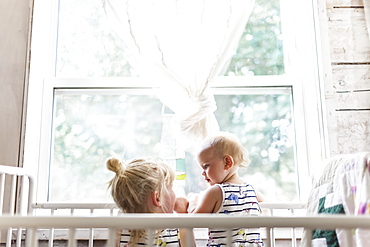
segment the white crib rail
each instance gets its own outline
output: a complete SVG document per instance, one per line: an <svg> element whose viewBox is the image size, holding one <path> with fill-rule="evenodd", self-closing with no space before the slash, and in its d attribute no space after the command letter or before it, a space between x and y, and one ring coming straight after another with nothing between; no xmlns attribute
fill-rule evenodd
<svg viewBox="0 0 370 247"><path fill-rule="evenodd" d="M58 216L103 216L112 216L117 215L118 209L115 203L67 203L39 202L32 205L34 211L34 215L41 216L53 215ZM301 216L306 215L306 203L300 202L262 202L260 205L263 211L263 215L268 216ZM290 228L292 229L272 229L268 231L263 231L263 235L269 235L270 239L265 238L270 241L269 246L273 247L276 246L276 240L282 238L286 238L291 240L291 247L297 247L297 242L302 232L302 229ZM88 235L89 235L88 239L89 247L93 247L93 237L95 233L94 229L90 228ZM204 239L198 239L198 241L205 241L206 233L203 229L196 229L196 236L199 236ZM49 247L51 247L54 239L54 230L52 227L47 234L49 241ZM298 234L295 232L298 231Z"/></svg>
<svg viewBox="0 0 370 247"><path fill-rule="evenodd" d="M60 202L56 203L52 202L38 202L31 205L36 215L52 215L58 210L66 210L68 215L75 215L76 210L80 210L80 214L86 214L88 211L91 215L95 215L96 210L106 210L105 214L112 215L119 210L115 203L108 203L110 202L102 203L82 203ZM300 210L305 214L306 203L302 202L259 202L260 206L265 214L272 216L279 216L284 210L286 215L296 215L295 212Z"/></svg>
<svg viewBox="0 0 370 247"><path fill-rule="evenodd" d="M0 165L0 215L6 214L11 216L13 215L32 214L32 209L31 205L33 194L33 189L34 183L31 176L29 176L23 168L8 166ZM6 233L6 247L10 247L12 238L13 231L14 230L10 227L1 232L0 233L0 240L2 240L2 233ZM16 240L17 238L16 245L17 247L21 247L21 240L22 229L16 229L15 231L17 235Z"/></svg>
<svg viewBox="0 0 370 247"><path fill-rule="evenodd" d="M112 216L117 215L118 209L115 203L61 203L45 202L41 203L39 202L33 204L34 214L40 216L53 215L66 216L70 215L79 216L85 216L89 215L94 216ZM261 202L260 205L263 211L263 215L270 216L302 216L306 215L306 203L300 202ZM270 235L270 246L272 247L276 246L276 239L284 235L284 238L288 238L291 239L291 247L297 247L297 240L298 240L303 229L297 229L291 228L289 234L289 229L272 229L266 232L266 234ZM90 228L89 233L89 246L92 247L94 230ZM54 234L53 233L53 229L50 229L49 236L50 240L49 245L51 247ZM196 232L204 236L204 231L198 229ZM279 231L276 234L275 231ZM298 231L298 234L295 232Z"/></svg>
<svg viewBox="0 0 370 247"><path fill-rule="evenodd" d="M29 215L32 211L32 206L33 190L34 182L31 176L27 173L25 169L18 167L0 165L0 214L3 214L4 204L5 204L4 197L7 191L9 193L8 197L9 197L8 203L9 211L7 214L22 214L23 210L25 209ZM15 207L15 202L17 193L17 189L21 189L18 195L20 200L18 207ZM9 179L10 182L7 188L4 180ZM22 186L17 186L18 182L22 182Z"/></svg>
<svg viewBox="0 0 370 247"><path fill-rule="evenodd" d="M37 246L36 241L36 230L46 228L71 229L69 236L68 246L72 247L77 246L74 230L80 228L109 229L108 247L115 246L115 229L120 229L124 228L131 229L148 229L149 231L160 228L183 228L187 229L212 227L229 229L247 227L247 228L264 227L267 229L280 228L291 228L304 227L309 234L311 229L334 229L338 228L349 229L354 229L359 228L370 229L370 216L351 216L339 215L292 217L275 217L265 216L255 217L245 216L211 215L206 214L188 215L146 214L132 214L121 216L94 217L88 216L14 216L0 216L0 229L15 228L24 228L29 229L28 234L32 234L32 240L25 246L32 247ZM268 240L264 246L270 247Z"/></svg>

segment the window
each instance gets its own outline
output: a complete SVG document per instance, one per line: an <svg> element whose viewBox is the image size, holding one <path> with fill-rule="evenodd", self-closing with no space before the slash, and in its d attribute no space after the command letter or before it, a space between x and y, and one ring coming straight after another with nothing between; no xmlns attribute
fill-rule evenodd
<svg viewBox="0 0 370 247"><path fill-rule="evenodd" d="M107 183L113 175L105 167L105 160L114 153L128 159L140 156L152 156L166 159L177 172L176 189L178 194L198 192L206 187L200 169L196 163L192 146L184 150L177 146L177 137L171 131L173 113L155 95L152 89L156 84L155 78L151 81L139 77L128 62L122 41L118 38L107 23L101 1L36 0L34 14L31 69L28 104L25 157L25 166L33 169L37 182L37 201L103 201L110 200L106 190ZM307 8L299 8L300 18L286 8L285 1L257 0L236 52L212 86L217 106L215 115L221 130L235 132L249 151L252 161L249 168L240 172L242 176L269 197L281 200L304 200L306 196L308 173L323 156L324 150L320 104L318 59L314 23L313 5L303 3Z"/></svg>

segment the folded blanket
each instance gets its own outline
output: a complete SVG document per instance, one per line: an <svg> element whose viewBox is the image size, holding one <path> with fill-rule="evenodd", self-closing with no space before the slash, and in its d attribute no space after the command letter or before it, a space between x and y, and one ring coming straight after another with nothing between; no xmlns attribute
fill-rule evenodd
<svg viewBox="0 0 370 247"><path fill-rule="evenodd" d="M314 178L312 189L308 198L307 211L307 215L328 214L336 214L361 215L370 214L370 152L356 154L338 155L326 160L324 170ZM323 247L327 246L334 247L338 247L357 246L361 247L370 246L370 230L359 229L351 230L337 229L333 231L316 229L312 234L312 246L318 246ZM306 246L308 240L303 238L300 246Z"/></svg>

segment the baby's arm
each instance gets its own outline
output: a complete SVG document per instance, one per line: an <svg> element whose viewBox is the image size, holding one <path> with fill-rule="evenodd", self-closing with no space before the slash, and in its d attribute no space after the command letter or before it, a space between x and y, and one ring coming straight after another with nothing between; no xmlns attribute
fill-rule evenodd
<svg viewBox="0 0 370 247"><path fill-rule="evenodd" d="M255 190L258 202L263 202L267 201L267 200L266 196L262 194L262 193L257 190Z"/></svg>
<svg viewBox="0 0 370 247"><path fill-rule="evenodd" d="M192 213L195 209L199 203L200 197L201 197L200 193L189 193L187 197L188 201L189 201L188 212L188 213Z"/></svg>
<svg viewBox="0 0 370 247"><path fill-rule="evenodd" d="M222 193L221 189L217 186L211 186L206 190L200 198L200 199L190 203L189 209L189 213L216 213L220 207L222 203Z"/></svg>

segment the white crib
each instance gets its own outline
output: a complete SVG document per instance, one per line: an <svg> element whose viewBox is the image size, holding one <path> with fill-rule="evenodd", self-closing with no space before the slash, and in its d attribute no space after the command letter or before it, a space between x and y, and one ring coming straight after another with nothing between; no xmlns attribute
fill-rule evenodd
<svg viewBox="0 0 370 247"><path fill-rule="evenodd" d="M5 246L22 246L24 235L27 234L26 242L26 246L41 246L40 241L47 240L49 246L54 246L54 241L51 235L57 232L68 235L62 239L66 240L66 246L84 246L76 243L84 238L77 231L89 230L89 239L86 246L96 246L94 242L98 236L95 231L103 232L104 242L102 246L115 246L116 236L116 229L120 229L124 228L131 229L146 229L151 233L153 229L168 228L185 228L189 230L198 229L202 229L210 226L231 229L237 227L260 227L268 232L278 228L289 228L293 229L303 227L307 229L334 229L339 227L347 229L364 228L370 229L370 216L331 216L281 217L277 216L272 217L268 216L254 217L240 217L213 215L182 215L144 214L134 215L117 216L25 216L0 216L0 229L8 229L12 231L18 236L18 231L22 233L21 238L12 238L11 242L7 242ZM265 240L265 246L276 246L276 238L272 239L268 234ZM39 234L49 230L49 236ZM283 246L297 246L293 242L289 245ZM152 234L149 238L153 238Z"/></svg>
<svg viewBox="0 0 370 247"><path fill-rule="evenodd" d="M257 217L249 217L201 214L201 215L134 214L117 216L118 210L114 203L32 203L33 180L20 168L0 166L0 224L0 246L32 247L37 246L90 246L116 246L116 229L147 229L149 233L158 228L183 228L194 231L198 246L204 246L207 238L206 228L211 226L229 229L241 227L251 228L260 227L264 242L266 247L299 246L305 228L306 239L310 239L310 229L333 229L337 228L350 229L363 228L370 229L370 216L306 216L305 203L260 203L263 210L263 216ZM17 206L13 203L17 197L21 203ZM311 245L310 241L307 246Z"/></svg>

